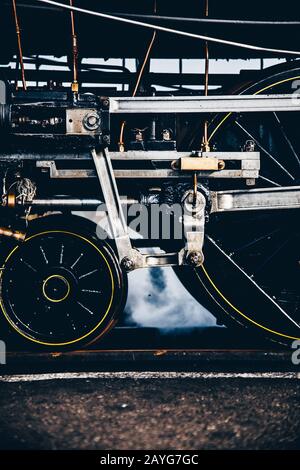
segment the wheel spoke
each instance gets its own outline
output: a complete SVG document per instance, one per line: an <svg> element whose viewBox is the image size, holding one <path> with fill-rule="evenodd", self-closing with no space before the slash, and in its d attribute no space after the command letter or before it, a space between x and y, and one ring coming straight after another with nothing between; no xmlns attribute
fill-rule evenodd
<svg viewBox="0 0 300 470"><path fill-rule="evenodd" d="M274 157L268 150L266 150L264 146L249 132L239 121L235 120L235 123L248 137L249 138L254 141L257 146L262 151L286 174L292 181L295 181L295 177Z"/></svg>
<svg viewBox="0 0 300 470"><path fill-rule="evenodd" d="M281 187L282 186L278 183L272 180L261 175L259 175L259 178L277 187Z"/></svg>
<svg viewBox="0 0 300 470"><path fill-rule="evenodd" d="M299 167L300 167L300 160L298 155L294 148L294 147L291 142L285 131L284 127L277 113L275 112L273 112L273 114L280 130L282 135L284 139L291 151L291 152L295 158L296 161Z"/></svg>
<svg viewBox="0 0 300 470"><path fill-rule="evenodd" d="M94 312L93 312L87 307L81 303L82 302L77 301L78 305L79 305L90 314L93 315L94 315Z"/></svg>
<svg viewBox="0 0 300 470"><path fill-rule="evenodd" d="M93 293L97 294L101 294L102 292L102 291L90 289L81 289L82 292Z"/></svg>
<svg viewBox="0 0 300 470"><path fill-rule="evenodd" d="M82 257L83 255L83 254L82 252L79 256L71 266L72 270L79 261Z"/></svg>
<svg viewBox="0 0 300 470"><path fill-rule="evenodd" d="M36 269L30 264L22 258L19 260L23 263L30 269L34 272L36 273L37 271L37 269Z"/></svg>
<svg viewBox="0 0 300 470"><path fill-rule="evenodd" d="M279 247L277 247L275 251L269 256L268 257L252 274L254 277L266 267L274 258L289 242L291 239L291 237L290 237L284 241Z"/></svg>
<svg viewBox="0 0 300 470"><path fill-rule="evenodd" d="M237 248L232 252L231 251L230 256L235 256L235 255L244 251L248 248L252 247L259 242L264 240L273 235L281 230L280 228L277 229L272 231L262 236L255 239L250 242L243 245Z"/></svg>
<svg viewBox="0 0 300 470"><path fill-rule="evenodd" d="M89 272L79 276L78 279L81 279L89 276L93 274L99 270L97 269L95 269Z"/></svg>
<svg viewBox="0 0 300 470"><path fill-rule="evenodd" d="M49 262L45 254L45 252L42 246L40 246L40 250L44 259L46 264L50 263Z"/></svg>
<svg viewBox="0 0 300 470"><path fill-rule="evenodd" d="M60 257L60 264L63 264L63 259L64 249L64 245L62 242L61 246Z"/></svg>

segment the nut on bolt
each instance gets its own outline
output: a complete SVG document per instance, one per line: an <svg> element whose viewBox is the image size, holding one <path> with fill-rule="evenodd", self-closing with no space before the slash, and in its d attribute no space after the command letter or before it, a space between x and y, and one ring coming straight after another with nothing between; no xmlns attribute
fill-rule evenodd
<svg viewBox="0 0 300 470"><path fill-rule="evenodd" d="M196 252L190 252L187 256L187 263L190 265L194 267L197 267L203 264L204 260L204 256L202 252L198 252L194 251Z"/></svg>
<svg viewBox="0 0 300 470"><path fill-rule="evenodd" d="M105 133L102 137L103 142L107 144L111 143L110 142L110 136L106 134Z"/></svg>
<svg viewBox="0 0 300 470"><path fill-rule="evenodd" d="M101 119L98 113L96 112L90 112L86 114L83 120L83 124L86 129L90 131L95 131L99 129L101 123Z"/></svg>
<svg viewBox="0 0 300 470"><path fill-rule="evenodd" d="M124 257L121 262L121 266L122 266L124 270L128 272L133 270L135 266L135 265L134 261L130 258L128 257Z"/></svg>

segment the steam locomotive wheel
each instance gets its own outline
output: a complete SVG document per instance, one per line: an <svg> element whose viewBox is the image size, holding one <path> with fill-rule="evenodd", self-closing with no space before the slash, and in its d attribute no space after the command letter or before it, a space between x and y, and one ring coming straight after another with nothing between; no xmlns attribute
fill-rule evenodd
<svg viewBox="0 0 300 470"><path fill-rule="evenodd" d="M24 338L37 344L60 349L82 346L99 338L113 326L124 305L127 294L127 284L113 251L108 244L94 240L93 237L66 230L57 229L39 232L28 236L24 243L15 247L7 257L1 272L1 309L12 329Z"/></svg>
<svg viewBox="0 0 300 470"><path fill-rule="evenodd" d="M239 324L252 329L274 341L289 344L294 340L300 338L300 294L299 288L300 266L299 244L300 240L299 215L296 211L258 213L222 214L212 217L206 228L206 238L204 250L205 262L201 268L190 270L186 268L175 270L185 286L197 300L211 310L223 324L230 326ZM261 152L261 176L258 182L258 187L292 186L300 183L300 137L296 122L296 113L281 113L232 114L217 116L210 125L210 143L224 150L240 150L248 139L254 141L256 150ZM294 86L300 78L300 64L296 60L287 71L283 66L274 68L274 73L267 71L259 82L244 88L242 94L277 93L281 94L294 92ZM215 183L215 189L221 189L220 183Z"/></svg>

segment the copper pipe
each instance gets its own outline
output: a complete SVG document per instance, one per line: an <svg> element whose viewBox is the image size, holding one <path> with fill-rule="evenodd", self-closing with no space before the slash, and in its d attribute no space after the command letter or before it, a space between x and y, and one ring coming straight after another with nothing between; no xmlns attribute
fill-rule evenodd
<svg viewBox="0 0 300 470"><path fill-rule="evenodd" d="M133 93L132 92L132 97L135 97L138 91L143 75L145 67L149 59L150 54L155 40L156 38L157 32L154 30L144 58L144 60L139 72ZM119 141L119 150L120 152L124 152L125 148L124 147L124 132L126 124L126 121L122 121L121 125ZM158 1L154 0L154 14L158 13L157 12L157 2Z"/></svg>
<svg viewBox="0 0 300 470"><path fill-rule="evenodd" d="M208 96L209 78L209 48L207 40L205 43L205 73L204 92L204 96ZM210 149L208 139L208 124L207 120L205 120L204 125L204 132L202 145L202 149L207 152L211 150ZM205 17L209 17L209 0L205 0L205 9L204 13Z"/></svg>
<svg viewBox="0 0 300 470"><path fill-rule="evenodd" d="M132 96L135 97L139 87L143 74L144 70L149 58L156 36L156 31L153 31L153 34L148 47L142 66L140 70L134 90ZM158 13L157 12L157 2L158 1L154 0L154 14Z"/></svg>
<svg viewBox="0 0 300 470"><path fill-rule="evenodd" d="M131 97L135 97L137 93L143 74L144 70L149 58L150 53L154 43L156 36L156 31L154 31L146 53L145 57L138 76L134 90ZM123 143L125 124L126 126L126 121L123 121L121 125L119 141L119 149L122 153L124 150L124 141Z"/></svg>
<svg viewBox="0 0 300 470"><path fill-rule="evenodd" d="M22 241L25 239L26 235L24 232L14 231L10 229L4 227L0 227L0 236L5 236L11 238L13 238L17 240Z"/></svg>
<svg viewBox="0 0 300 470"><path fill-rule="evenodd" d="M72 10L70 11L71 25L72 42L73 64L73 73L72 92L77 93L79 88L78 83L78 44L76 31L75 26L74 11ZM70 0L70 6L73 7L73 0Z"/></svg>
<svg viewBox="0 0 300 470"><path fill-rule="evenodd" d="M204 92L205 96L208 96L209 75L209 50L208 43L206 40L205 45L205 83ZM205 0L205 11L204 13L205 17L208 17L209 13L209 0Z"/></svg>
<svg viewBox="0 0 300 470"><path fill-rule="evenodd" d="M205 76L204 91L204 95L207 96L208 96L209 77L209 51L208 44L206 41L205 48Z"/></svg>
<svg viewBox="0 0 300 470"><path fill-rule="evenodd" d="M22 44L20 27L19 26L19 21L17 11L16 0L12 0L12 4L15 23L16 32L17 38L18 50L19 60L21 68L21 73L23 88L25 90L27 90L27 87L25 75L25 71L23 57ZM18 89L18 85L16 82L16 89Z"/></svg>

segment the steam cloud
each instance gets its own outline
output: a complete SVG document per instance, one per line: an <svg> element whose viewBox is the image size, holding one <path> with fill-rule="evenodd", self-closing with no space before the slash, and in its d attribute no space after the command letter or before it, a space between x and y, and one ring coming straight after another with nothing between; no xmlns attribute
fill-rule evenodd
<svg viewBox="0 0 300 470"><path fill-rule="evenodd" d="M216 321L212 314L202 306L191 296L178 279L172 268L151 268L149 269L140 269L129 274L128 278L129 284L129 288L128 299L125 310L125 322L135 323L139 326L161 328L159 329L171 330L175 328L185 328L205 326L216 326ZM104 229L107 225L105 214L101 213L77 212L77 214L90 219L96 223L100 223Z"/></svg>
<svg viewBox="0 0 300 470"><path fill-rule="evenodd" d="M214 326L216 322L214 317L190 295L180 282L171 268L152 268L134 272L129 275L129 293L126 311L130 320L140 326L167 329L182 328L202 326Z"/></svg>

